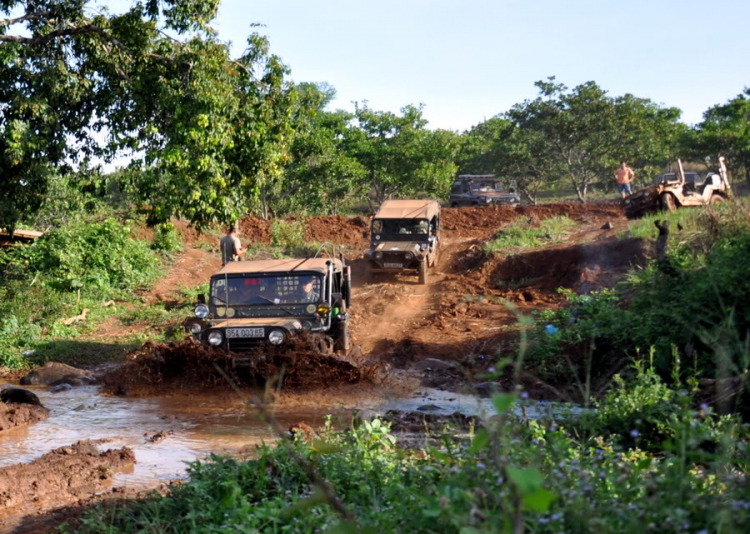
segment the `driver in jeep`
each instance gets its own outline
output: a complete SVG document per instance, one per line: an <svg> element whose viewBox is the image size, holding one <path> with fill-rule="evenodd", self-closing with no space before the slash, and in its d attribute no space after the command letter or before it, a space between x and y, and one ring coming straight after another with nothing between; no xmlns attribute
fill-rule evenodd
<svg viewBox="0 0 750 534"><path fill-rule="evenodd" d="M315 278L311 276L306 277L301 277L298 288L285 299L289 302L307 302L314 303L320 301L320 294L316 289Z"/></svg>

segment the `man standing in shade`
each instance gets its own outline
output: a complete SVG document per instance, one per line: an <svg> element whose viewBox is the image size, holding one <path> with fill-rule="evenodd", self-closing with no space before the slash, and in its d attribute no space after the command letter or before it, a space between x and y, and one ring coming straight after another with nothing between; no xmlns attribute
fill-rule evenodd
<svg viewBox="0 0 750 534"><path fill-rule="evenodd" d="M228 228L227 236L226 234L220 241L220 252L223 265L231 261L239 260L246 251L246 249L242 248L239 237L239 231L236 226L233 225Z"/></svg>
<svg viewBox="0 0 750 534"><path fill-rule="evenodd" d="M634 177L635 173L631 168L627 166L626 162L622 161L620 166L614 173L616 181L617 181L620 194L624 198L632 193L631 187L630 183Z"/></svg>

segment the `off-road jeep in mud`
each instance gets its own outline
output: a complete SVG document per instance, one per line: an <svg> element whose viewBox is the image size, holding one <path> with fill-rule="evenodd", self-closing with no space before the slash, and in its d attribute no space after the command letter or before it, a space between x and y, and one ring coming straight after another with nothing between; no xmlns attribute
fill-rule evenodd
<svg viewBox="0 0 750 534"><path fill-rule="evenodd" d="M731 188L727 175L724 158L719 157L719 173L708 173L702 182L698 173L690 172L684 172L681 161L678 159L678 171L674 173L668 173L663 175L656 180L654 185L639 190L626 197L624 201L627 216L633 219L658 210L673 211L679 207L694 206L703 206L722 202L731 196Z"/></svg>
<svg viewBox="0 0 750 534"><path fill-rule="evenodd" d="M292 337L304 331L308 332L315 345L315 349L323 353L345 352L350 349L349 327L347 311L351 303L351 270L342 260L336 259L296 259L229 262L211 278L208 302L202 294L195 310L197 318L188 326L193 336L205 346L218 347L234 353L249 351L263 343L278 346L288 343Z"/></svg>
<svg viewBox="0 0 750 534"><path fill-rule="evenodd" d="M366 279L371 280L374 273L383 272L415 271L418 275L420 284L427 284L427 268L436 266L438 262L440 215L440 207L438 201L422 200L389 200L384 202L372 220L370 248L364 254L366 262Z"/></svg>
<svg viewBox="0 0 750 534"><path fill-rule="evenodd" d="M502 181L497 179L494 175L459 175L452 185L449 202L451 207L468 206L507 205L514 207L520 205L520 200L515 183L511 182L506 189Z"/></svg>

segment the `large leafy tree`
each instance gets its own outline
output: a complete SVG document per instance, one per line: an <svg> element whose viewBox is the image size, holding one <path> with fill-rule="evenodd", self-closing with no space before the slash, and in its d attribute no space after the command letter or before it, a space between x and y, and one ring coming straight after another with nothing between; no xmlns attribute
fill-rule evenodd
<svg viewBox="0 0 750 534"><path fill-rule="evenodd" d="M354 117L347 134L344 149L361 164L365 171L361 184L371 189L369 199L377 204L394 195L424 195L445 196L456 171L454 160L459 146L457 134L444 130L431 131L426 128L427 122L423 117L421 107L409 106L402 108L401 115L371 109L365 104L356 103Z"/></svg>
<svg viewBox="0 0 750 534"><path fill-rule="evenodd" d="M305 212L313 214L336 214L346 199L361 190L359 186L364 170L357 160L345 152L344 147L352 115L344 111L326 111L325 107L335 98L335 89L327 84L302 83L297 86L298 102L294 118L294 135L290 149L289 158L278 181L263 188L259 210L263 216L276 215L292 212Z"/></svg>
<svg viewBox="0 0 750 534"><path fill-rule="evenodd" d="M107 159L125 151L134 157L133 165L142 171L134 174L134 190L153 224L175 216L184 217L201 227L215 221L227 221L238 217L260 193L264 182L280 174L292 132L290 120L297 93L283 80L287 69L268 50L267 40L252 34L240 59L231 59L227 45L218 40L208 24L217 12L218 0L137 0L129 11L118 16L98 11L85 0L0 0L0 55L0 226L13 227L21 218L39 208L51 176L96 156Z"/></svg>
<svg viewBox="0 0 750 534"><path fill-rule="evenodd" d="M612 186L612 172L620 160L628 160L640 175L648 175L674 157L678 137L686 127L678 122L680 111L675 108L664 108L650 101L628 94L618 97L611 97L594 82L587 82L571 90L551 79L535 83L540 90L539 98L516 105L507 113L507 117L523 131L532 133L529 148L532 156L545 160L553 167L558 167L570 181L580 201L585 202L588 190L593 185Z"/></svg>
<svg viewBox="0 0 750 534"><path fill-rule="evenodd" d="M729 167L737 174L744 172L746 180L750 183L750 88L746 88L743 92L733 99L723 104L712 107L705 112L703 122L699 124L693 136L690 137L692 151L695 156L714 158L720 155L726 156Z"/></svg>

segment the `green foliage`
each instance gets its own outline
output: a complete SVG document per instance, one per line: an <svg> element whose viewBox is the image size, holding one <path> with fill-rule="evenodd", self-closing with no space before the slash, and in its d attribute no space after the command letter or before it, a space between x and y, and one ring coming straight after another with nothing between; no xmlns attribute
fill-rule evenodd
<svg viewBox="0 0 750 534"><path fill-rule="evenodd" d="M171 253L179 252L183 250L183 245L182 238L172 222L166 222L156 226L152 248L160 252Z"/></svg>
<svg viewBox="0 0 750 534"><path fill-rule="evenodd" d="M452 132L443 130L430 131L426 127L427 122L423 117L421 107L404 106L401 116L388 112L379 112L371 109L365 104L355 106L354 121L351 125L344 144L345 150L365 169L360 185L372 190L377 204L393 195L405 196L414 195L433 195L439 197L446 197L456 170L453 161L458 149L458 136Z"/></svg>
<svg viewBox="0 0 750 534"><path fill-rule="evenodd" d="M484 250L490 252L498 252L510 248L532 248L547 245L564 239L577 223L565 216L556 216L539 221L518 218L508 225L500 229L493 239L484 245Z"/></svg>
<svg viewBox="0 0 750 534"><path fill-rule="evenodd" d="M750 129L748 125L750 118L750 88L746 88L741 94L725 103L711 107L704 114L704 119L686 139L686 147L696 159L709 158L715 162L718 155L726 156L728 165L738 176L744 171L745 178L750 181Z"/></svg>
<svg viewBox="0 0 750 534"><path fill-rule="evenodd" d="M543 378L554 381L568 380L572 370L581 380L596 379L608 380L607 371L621 365L627 357L638 358L638 351L653 349L654 370L663 378L677 380L693 375L699 378L727 378L740 376L750 368L747 334L750 328L750 283L739 266L750 262L750 220L746 203L736 203L707 211L693 210L683 221L685 225L681 232L673 226L673 240L668 259L678 272L673 276L662 274L654 263L643 269L632 272L619 288L579 296L567 291L569 306L561 310L544 312L538 316L539 328L533 335L527 362ZM685 362L677 378L670 377L675 360L675 351ZM542 327L553 324L559 331L551 336ZM635 225L633 230L636 234L646 227ZM744 404L741 397L736 400L738 408Z"/></svg>
<svg viewBox="0 0 750 534"><path fill-rule="evenodd" d="M13 227L20 220L30 218L39 208L54 176L69 174L74 163L85 168L93 155L108 160L120 154L132 155L129 190L152 224L169 221L173 217L183 217L203 229L213 222L237 220L260 195L263 185L278 175L287 154L292 133L290 118L298 100L294 88L284 80L287 70L277 57L268 53L268 41L256 33L249 36L244 54L238 60L230 57L228 44L220 41L208 25L218 9L218 0L152 0L135 3L127 12L115 16L94 7L90 2L70 0L39 5L16 1L5 2L4 12L22 15L1 21L0 82L0 176L0 226ZM104 130L109 134L106 138L92 134Z"/></svg>
<svg viewBox="0 0 750 534"><path fill-rule="evenodd" d="M110 218L99 222L79 220L65 227L50 231L33 244L0 252L0 269L3 273L4 282L0 287L0 316L4 317L0 331L0 365L15 368L28 365L29 359L22 356L22 351L32 349L46 337L74 337L79 330L104 319L116 311L112 308L102 308L101 303L112 298L131 299L133 291L143 288L160 273L158 259L147 243L131 239L129 228ZM57 320L80 314L85 308L90 310L85 322L74 326L65 326Z"/></svg>
<svg viewBox="0 0 750 534"><path fill-rule="evenodd" d="M270 237L271 245L277 247L289 250L300 248L305 245L304 232L304 226L301 221L287 221L278 219L273 221L270 226Z"/></svg>
<svg viewBox="0 0 750 534"><path fill-rule="evenodd" d="M535 83L542 94L534 100L517 104L506 115L517 127L524 131L521 154L523 160L541 162L543 172L553 171L569 178L581 201L585 201L590 186L603 182L605 187L614 188L613 172L620 160L628 160L638 174L649 175L655 167L659 167L673 158L679 135L687 128L678 122L680 111L675 108L663 108L649 100L635 97L629 94L612 98L594 82L587 82L570 90L562 84L557 84L553 78Z"/></svg>

